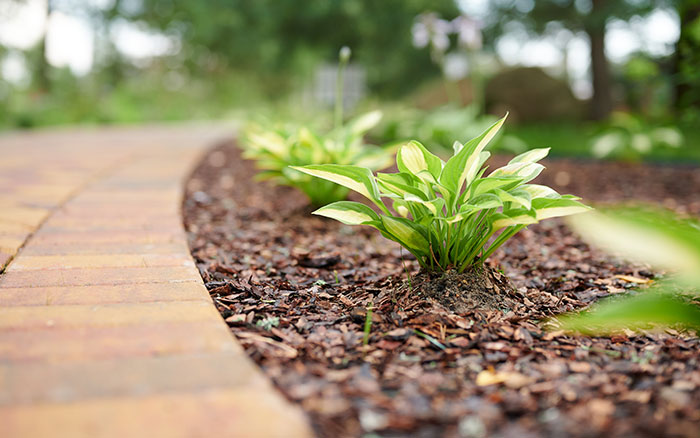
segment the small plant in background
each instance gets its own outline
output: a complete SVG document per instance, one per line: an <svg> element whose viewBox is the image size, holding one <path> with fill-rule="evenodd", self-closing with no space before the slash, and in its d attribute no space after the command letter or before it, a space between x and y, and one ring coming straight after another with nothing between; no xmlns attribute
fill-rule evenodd
<svg viewBox="0 0 700 438"><path fill-rule="evenodd" d="M616 158L633 162L641 160L642 156L649 154L654 149L660 147L680 148L683 144L684 140L680 130L672 127L650 127L640 118L630 114L616 111L611 117L610 123L602 133L594 138L591 147L592 154L597 158Z"/></svg>
<svg viewBox="0 0 700 438"><path fill-rule="evenodd" d="M617 208L579 216L569 220L574 230L595 245L631 260L650 264L658 269L669 271L671 275L657 282L650 288L638 291L633 295L603 302L582 313L558 318L557 325L567 330L585 333L605 334L626 329L645 329L655 325L684 327L700 329L700 223L693 219L682 219L667 211L645 208Z"/></svg>
<svg viewBox="0 0 700 438"><path fill-rule="evenodd" d="M342 103L343 99L343 71L350 57L350 50L345 46L340 53L333 129L325 134L320 134L308 126L301 126L289 123L272 126L257 124L251 124L246 127L243 136L244 157L256 161L256 165L262 172L256 177L260 180L271 180L279 184L293 186L305 193L313 205L322 205L327 203L345 199L348 193L346 188L324 181L319 181L294 169L289 166L332 163L362 165L374 170L380 170L390 166L393 159L393 149L389 147L379 147L364 143L364 135L381 121L382 115L381 111L374 111L364 114L344 123Z"/></svg>
<svg viewBox="0 0 700 438"><path fill-rule="evenodd" d="M464 140L474 138L499 119L495 116L480 114L476 106L470 105L465 107L445 106L428 111L398 107L393 108L385 113L383 120L371 134L383 141L415 139L423 144L431 151L439 155L443 155L452 152L452 144L455 139ZM523 141L512 135L501 133L492 140L486 148L493 152L500 151L517 154L525 151L528 147Z"/></svg>
<svg viewBox="0 0 700 438"><path fill-rule="evenodd" d="M379 208L379 213L361 203L345 201L336 202L316 210L314 214L328 217L350 225L367 225L379 230L384 237L397 242L414 255L423 269L434 272L455 269L463 272L481 263L501 245L523 228L544 219L583 212L590 209L573 196L560 194L548 187L529 183L545 168L537 162L546 156L550 149L535 149L515 157L505 166L484 177L484 164L490 154L483 150L505 122L505 116L480 135L465 144L454 142L454 155L446 162L430 152L419 142L413 141L401 147L396 156L398 173L379 173L375 176L369 168L353 165L330 164L296 167L301 172L333 182L362 194ZM395 214L390 211L384 200L391 201Z"/></svg>

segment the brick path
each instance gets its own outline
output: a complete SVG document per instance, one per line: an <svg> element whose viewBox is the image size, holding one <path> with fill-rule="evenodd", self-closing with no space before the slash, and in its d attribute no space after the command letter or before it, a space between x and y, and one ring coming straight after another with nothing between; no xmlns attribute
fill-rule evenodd
<svg viewBox="0 0 700 438"><path fill-rule="evenodd" d="M312 435L302 414L279 395L237 344L212 304L188 250L180 213L183 180L205 148L227 134L222 128L191 126L63 131L0 135L0 269L6 268L0 276L0 437L19 437L303 437Z"/></svg>

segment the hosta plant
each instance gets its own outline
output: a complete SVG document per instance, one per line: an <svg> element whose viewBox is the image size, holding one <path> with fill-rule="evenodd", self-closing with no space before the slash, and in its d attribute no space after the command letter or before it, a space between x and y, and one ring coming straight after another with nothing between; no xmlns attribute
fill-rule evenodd
<svg viewBox="0 0 700 438"><path fill-rule="evenodd" d="M484 150L489 141L495 136L505 121L505 116L478 136L465 144L454 142L454 154L445 162L414 140L400 147L396 157L398 172L373 174L369 168L358 165L326 164L297 167L299 171L338 184L361 194L377 207L378 212L362 203L343 201L332 203L316 210L315 214L332 218L349 225L366 225L376 228L385 237L397 242L414 255L422 267L427 271L466 270L480 263L511 237L528 225L549 218L582 212L590 209L573 196L559 194L549 187L530 183L544 168L538 161L546 156L550 149L535 149L514 157L508 165L495 170L486 177L484 164L490 154Z"/></svg>
<svg viewBox="0 0 700 438"><path fill-rule="evenodd" d="M257 179L269 179L281 184L293 186L303 191L315 206L345 199L349 189L327 181L320 181L296 170L292 167L314 164L324 164L328 163L361 165L374 170L380 170L392 165L393 147L382 148L366 144L364 140L365 134L379 123L382 117L381 111L373 111L362 115L344 124L343 119L343 74L351 54L349 47L344 47L340 50L337 78L333 129L325 134L316 133L311 127L291 124L284 124L270 127L257 124L249 125L243 135L244 157L255 160L258 168L262 170Z"/></svg>
<svg viewBox="0 0 700 438"><path fill-rule="evenodd" d="M243 157L256 161L256 167L261 170L257 178L295 187L303 191L315 206L345 199L349 189L327 181L321 181L292 168L294 166L332 163L361 165L374 170L380 170L392 165L393 154L390 147L384 148L366 144L363 139L366 132L377 124L381 118L381 112L374 111L358 117L324 135L315 132L309 127L290 124L267 128L257 124L248 126L243 135Z"/></svg>

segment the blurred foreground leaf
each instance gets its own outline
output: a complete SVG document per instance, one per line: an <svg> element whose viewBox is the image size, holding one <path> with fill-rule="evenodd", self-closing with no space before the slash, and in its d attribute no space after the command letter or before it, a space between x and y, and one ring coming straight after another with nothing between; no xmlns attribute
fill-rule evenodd
<svg viewBox="0 0 700 438"><path fill-rule="evenodd" d="M659 287L631 296L604 301L581 313L562 316L557 319L558 329L586 334L609 334L619 332L624 329L635 330L651 329L661 326L676 326L692 329L700 329L700 307L688 300L669 291L663 285Z"/></svg>
<svg viewBox="0 0 700 438"><path fill-rule="evenodd" d="M589 334L608 334L626 329L640 330L663 326L677 326L692 329L700 329L700 307L697 302L700 292L700 226L696 220L681 218L668 211L648 208L615 208L593 212L569 218L569 223L576 232L598 247L636 262L648 263L656 268L671 271L673 275L650 288L635 295L604 301L581 313L561 316L555 323L565 330Z"/></svg>

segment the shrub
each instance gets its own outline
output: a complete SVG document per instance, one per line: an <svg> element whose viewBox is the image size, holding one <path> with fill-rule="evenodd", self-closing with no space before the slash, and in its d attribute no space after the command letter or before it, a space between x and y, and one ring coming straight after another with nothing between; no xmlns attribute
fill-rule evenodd
<svg viewBox="0 0 700 438"><path fill-rule="evenodd" d="M396 157L398 172L373 174L369 168L356 165L331 164L296 167L299 171L339 184L363 195L379 208L379 213L364 204L346 201L335 202L317 210L313 214L329 217L350 225L366 225L376 228L384 237L396 241L413 254L424 269L431 271L456 269L462 272L482 262L502 244L526 226L544 219L582 212L590 209L573 196L560 194L548 187L530 183L544 168L538 161L546 156L550 149L535 149L517 156L507 165L494 171L485 178L483 165L490 155L484 148L497 133L504 122L505 116L480 135L465 144L454 142L454 155L446 162L431 153L419 142L413 141L401 146ZM385 205L385 200L390 200L395 214Z"/></svg>

